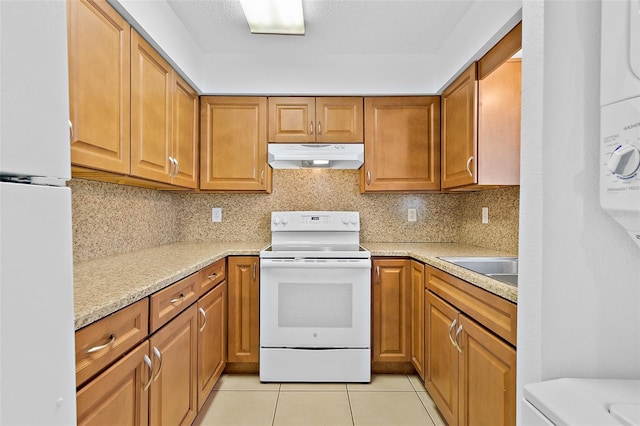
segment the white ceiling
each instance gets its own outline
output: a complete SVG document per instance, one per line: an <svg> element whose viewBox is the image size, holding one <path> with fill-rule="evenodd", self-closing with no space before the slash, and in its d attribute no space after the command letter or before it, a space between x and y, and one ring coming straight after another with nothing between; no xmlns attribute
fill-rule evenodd
<svg viewBox="0 0 640 426"><path fill-rule="evenodd" d="M166 0L169 5L203 52L213 54L268 54L271 50L279 52L285 50L293 55L330 54L334 55L347 54L384 55L388 54L415 55L435 54L474 2L473 0L303 0L306 30L305 36L293 36L250 34L239 0Z"/></svg>

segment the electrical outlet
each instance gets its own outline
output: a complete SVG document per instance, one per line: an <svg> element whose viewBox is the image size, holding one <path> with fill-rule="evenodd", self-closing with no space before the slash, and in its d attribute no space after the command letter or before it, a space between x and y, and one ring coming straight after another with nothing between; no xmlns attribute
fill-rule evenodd
<svg viewBox="0 0 640 426"><path fill-rule="evenodd" d="M221 208L212 208L212 222L222 222L222 213Z"/></svg>
<svg viewBox="0 0 640 426"><path fill-rule="evenodd" d="M488 213L488 207L482 207L482 224L488 224L489 220Z"/></svg>
<svg viewBox="0 0 640 426"><path fill-rule="evenodd" d="M408 211L408 221L411 222L416 222L417 219L416 210L415 208L409 208Z"/></svg>

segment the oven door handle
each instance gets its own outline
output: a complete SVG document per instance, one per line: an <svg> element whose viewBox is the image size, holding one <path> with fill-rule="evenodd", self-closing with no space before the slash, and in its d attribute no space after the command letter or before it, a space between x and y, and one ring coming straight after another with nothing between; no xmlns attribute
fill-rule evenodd
<svg viewBox="0 0 640 426"><path fill-rule="evenodd" d="M371 263L370 259L294 259L290 260L274 259L261 259L260 268L301 269L329 269L342 268L346 269L365 268L371 268Z"/></svg>

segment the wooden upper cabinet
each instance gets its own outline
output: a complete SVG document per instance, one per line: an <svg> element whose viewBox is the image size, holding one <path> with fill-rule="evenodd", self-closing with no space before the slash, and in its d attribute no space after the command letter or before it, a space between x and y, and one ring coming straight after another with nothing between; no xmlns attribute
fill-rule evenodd
<svg viewBox="0 0 640 426"><path fill-rule="evenodd" d="M199 100L198 93L180 77L174 71L173 88L173 126L172 157L175 162L172 183L176 185L196 189L198 184L198 174L199 166L198 159L199 125Z"/></svg>
<svg viewBox="0 0 640 426"><path fill-rule="evenodd" d="M475 183L477 175L475 171L477 164L476 143L477 137L476 133L477 129L476 121L477 113L477 91L476 64L474 63L451 84L442 94L442 187L447 188L471 184Z"/></svg>
<svg viewBox="0 0 640 426"><path fill-rule="evenodd" d="M201 101L201 119L200 190L271 192L271 169L267 162L267 97L246 97L202 96Z"/></svg>
<svg viewBox="0 0 640 426"><path fill-rule="evenodd" d="M268 101L269 105L269 142L298 143L357 143L363 141L363 97L270 97Z"/></svg>
<svg viewBox="0 0 640 426"><path fill-rule="evenodd" d="M172 164L169 159L171 153L172 131L172 109L173 71L170 65L136 32L132 30L131 69L131 175L138 177L169 183L171 179Z"/></svg>
<svg viewBox="0 0 640 426"><path fill-rule="evenodd" d="M360 173L360 192L427 191L440 191L440 99L437 95L426 97L365 97L365 162Z"/></svg>
<svg viewBox="0 0 640 426"><path fill-rule="evenodd" d="M442 93L442 188L449 190L474 190L512 185L519 185L521 100L521 60L511 58L521 47L521 25L520 23L484 56L465 71Z"/></svg>
<svg viewBox="0 0 640 426"><path fill-rule="evenodd" d="M104 0L75 0L67 2L68 20L70 119L72 123L71 156L71 164L122 174L129 174L130 170L130 25Z"/></svg>

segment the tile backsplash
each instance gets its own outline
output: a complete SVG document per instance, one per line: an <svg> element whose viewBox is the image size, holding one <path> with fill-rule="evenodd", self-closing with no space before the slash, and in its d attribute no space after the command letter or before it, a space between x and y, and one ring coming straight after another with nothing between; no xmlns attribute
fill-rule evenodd
<svg viewBox="0 0 640 426"><path fill-rule="evenodd" d="M291 210L353 210L361 213L361 241L366 242L459 242L517 253L519 188L512 188L461 194L359 194L359 174L357 170L273 170L273 194L245 194L165 192L106 183L75 179L70 182L72 194L74 244L74 260L81 260L131 251L156 245L186 240L232 241L270 241L270 211ZM222 223L211 222L211 210L214 206L222 209ZM489 225L480 224L481 206L489 206ZM417 222L407 222L408 208L416 208Z"/></svg>

